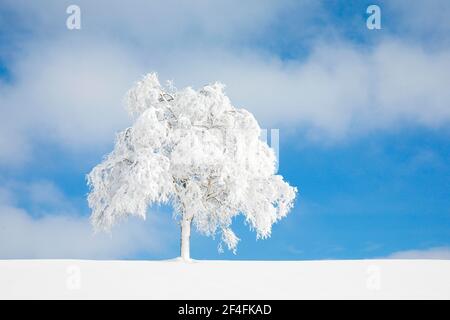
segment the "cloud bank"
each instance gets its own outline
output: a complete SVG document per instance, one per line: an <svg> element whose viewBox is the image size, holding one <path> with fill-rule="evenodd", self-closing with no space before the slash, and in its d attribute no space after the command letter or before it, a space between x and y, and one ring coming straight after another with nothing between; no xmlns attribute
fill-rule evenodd
<svg viewBox="0 0 450 320"><path fill-rule="evenodd" d="M378 39L364 46L350 41L342 35L327 36L328 25L313 40L309 40L307 52L295 58L286 59L257 42L293 8L293 2L251 1L242 5L232 1L213 3L206 1L191 6L177 1L170 6L165 2L132 1L126 4L114 1L98 2L81 1L82 31L65 30L65 2L48 1L48 5L18 1L5 1L22 27L11 31L9 45L1 51L11 62L9 67L13 80L0 87L0 163L4 165L19 165L31 157L37 140L54 143L68 149L91 150L111 143L114 132L126 126L129 120L122 107L122 98L127 89L146 72L157 70L161 79L173 79L176 86L199 86L218 80L224 82L235 105L251 110L264 127L276 127L305 132L305 139L330 143L380 130L396 130L404 126L418 126L434 129L447 128L450 121L450 94L447 87L450 82L450 47L444 45L431 49L424 46L410 16L402 14L399 6L385 5L398 16L396 25L417 37L417 41L404 41L388 30L376 37L363 29L361 34ZM306 16L322 17L328 6L305 0L297 11ZM444 39L448 38L445 25L436 24L435 36ZM434 5L417 12L440 16ZM305 29L299 28L299 34L307 34L312 27L305 24ZM450 8L448 2L442 2L444 8ZM422 28L429 28L429 24L424 22Z"/></svg>
<svg viewBox="0 0 450 320"><path fill-rule="evenodd" d="M71 259L100 259L129 258L139 254L153 254L166 250L172 241L163 230L170 230L169 220L152 213L145 222L137 219L131 219L114 229L111 234L102 233L94 234L88 218L76 211L76 206L59 191L51 182L43 181L28 185L19 184L13 187L0 189L0 259L31 259L35 258L44 259L58 258ZM16 203L15 195L10 191L12 189L29 192L26 201L29 208L25 209Z"/></svg>
<svg viewBox="0 0 450 320"><path fill-rule="evenodd" d="M446 260L450 260L450 247L435 247L431 248L422 250L412 250L402 251L391 254L388 258L393 259L429 259Z"/></svg>

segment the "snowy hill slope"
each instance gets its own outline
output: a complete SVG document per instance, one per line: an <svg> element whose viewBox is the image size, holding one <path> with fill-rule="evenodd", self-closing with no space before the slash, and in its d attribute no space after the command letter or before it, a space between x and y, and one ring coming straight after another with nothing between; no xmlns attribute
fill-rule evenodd
<svg viewBox="0 0 450 320"><path fill-rule="evenodd" d="M175 261L91 261L69 260L8 260L0 262L0 299L23 298L43 299L47 298L70 299L90 298L177 299L306 299L324 298L389 299L405 298L450 299L450 261L424 260L373 260L351 261L281 261L277 262L259 261L202 261L190 263Z"/></svg>

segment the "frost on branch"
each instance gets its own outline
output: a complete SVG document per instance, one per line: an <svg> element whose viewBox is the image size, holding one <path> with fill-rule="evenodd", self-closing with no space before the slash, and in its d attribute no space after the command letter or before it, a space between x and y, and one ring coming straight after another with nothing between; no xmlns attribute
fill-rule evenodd
<svg viewBox="0 0 450 320"><path fill-rule="evenodd" d="M92 222L96 229L110 229L115 222L129 215L136 215L145 218L148 206L155 203L172 203L177 218L192 221L198 231L209 236L220 234L222 240L230 250L235 250L239 240L231 229L233 218L242 213L251 229L255 230L258 238L266 238L270 236L272 224L288 214L293 205L297 190L284 181L281 176L275 174L275 156L273 150L264 142L259 139L260 127L252 114L245 110L233 107L224 92L224 86L218 83L206 86L197 91L189 87L179 91L166 89L161 86L156 74L148 74L128 92L126 99L128 111L137 119L133 126L118 134L114 149L88 176L88 183L91 189L88 199L92 212Z"/></svg>

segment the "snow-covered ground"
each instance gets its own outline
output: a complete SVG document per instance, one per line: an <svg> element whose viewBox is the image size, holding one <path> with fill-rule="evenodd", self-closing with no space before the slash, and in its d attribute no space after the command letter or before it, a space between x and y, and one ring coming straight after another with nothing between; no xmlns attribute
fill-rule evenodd
<svg viewBox="0 0 450 320"><path fill-rule="evenodd" d="M0 299L23 298L44 299L48 298L69 299L91 298L134 299L313 299L317 298L396 299L401 298L450 299L450 261L426 260L373 260L351 261L281 261L277 262L259 261L202 261L187 263L176 261L91 261L69 260L8 260L0 262Z"/></svg>

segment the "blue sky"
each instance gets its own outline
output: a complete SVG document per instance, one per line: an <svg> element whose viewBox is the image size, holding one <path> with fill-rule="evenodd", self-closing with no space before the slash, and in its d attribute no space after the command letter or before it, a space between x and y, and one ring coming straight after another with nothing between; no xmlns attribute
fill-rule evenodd
<svg viewBox="0 0 450 320"><path fill-rule="evenodd" d="M450 96L448 88L450 81L450 4L446 1L294 1L227 1L186 3L174 1L170 7L162 1L16 1L4 0L0 9L0 258L24 258L163 259L178 256L179 231L168 207L150 208L147 222L132 220L112 230L112 235L93 235L88 222L85 176L111 149L115 133L130 124L130 120L123 108L122 99L127 89L146 72L157 71L162 79L172 79L177 87L189 85L196 87L218 80L224 82L233 104L253 112L264 128L278 128L280 132L280 173L300 190L296 205L289 216L274 226L271 239L258 241L239 218L234 228L241 239L237 254L217 252L217 241L194 233L191 250L193 257L199 259L345 259L391 257L417 257L450 258ZM66 9L72 3L80 5L82 29L70 31L65 27ZM381 7L382 30L366 29L366 6L375 3Z"/></svg>

